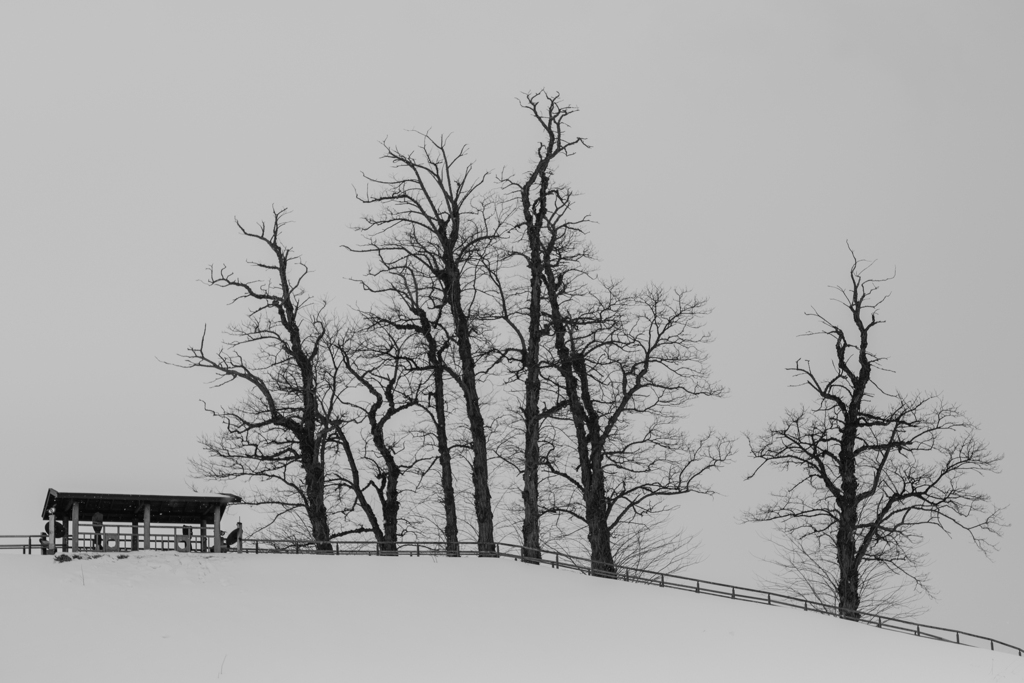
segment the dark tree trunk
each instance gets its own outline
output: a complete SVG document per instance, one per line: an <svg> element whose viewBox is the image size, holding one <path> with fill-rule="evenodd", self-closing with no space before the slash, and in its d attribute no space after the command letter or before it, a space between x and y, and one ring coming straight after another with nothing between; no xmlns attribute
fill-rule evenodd
<svg viewBox="0 0 1024 683"><path fill-rule="evenodd" d="M539 497L539 465L540 461L539 442L539 415L527 415L525 441L523 483L522 495L524 508L524 515L522 531L524 548L522 553L523 561L535 563L541 556Z"/></svg>
<svg viewBox="0 0 1024 683"><path fill-rule="evenodd" d="M393 553L397 551L398 525L400 504L398 492L398 483L400 471L392 459L387 464L387 470L385 474L384 495L382 503L383 533L384 537L381 546L381 552Z"/></svg>
<svg viewBox="0 0 1024 683"><path fill-rule="evenodd" d="M843 618L859 621L861 617L859 609L861 600L859 578L859 570L862 557L858 552L857 530L858 524L859 483L857 477L857 446L858 432L863 418L862 407L871 379L872 362L868 355L868 328L864 325L860 315L860 308L855 308L854 319L859 332L859 347L858 351L859 371L855 373L847 366L843 357L836 358L841 367L852 379L852 389L848 406L843 411L843 422L839 456L840 494L838 498L839 520L836 536L838 575L837 596L840 614Z"/></svg>
<svg viewBox="0 0 1024 683"><path fill-rule="evenodd" d="M325 502L324 471L323 465L319 463L314 463L306 466L305 479L305 491L307 503L307 512L311 527L312 534L318 551L330 551L332 547L330 540L330 525Z"/></svg>
<svg viewBox="0 0 1024 683"><path fill-rule="evenodd" d="M530 282L530 291L527 344L523 361L526 369L524 409L525 434L523 484L522 496L524 505L523 534L523 560L536 562L541 555L539 496L540 434L540 353L541 293L542 281L541 274L540 225L538 221L536 226L528 225ZM529 199L524 194L524 201Z"/></svg>
<svg viewBox="0 0 1024 683"><path fill-rule="evenodd" d="M294 292L286 276L287 258L283 252L278 252L282 297L277 311L283 328L288 332L290 343L290 354L298 367L302 381L302 415L296 430L293 426L302 457L301 462L305 471L305 490L308 513L312 534L318 551L328 551L332 550L330 526L326 503L325 488L326 476L324 464L321 459L318 439L321 419L317 390L314 354L319 351L315 345L311 353L307 348L293 299Z"/></svg>
<svg viewBox="0 0 1024 683"><path fill-rule="evenodd" d="M380 552L392 553L397 551L398 529L400 503L398 485L402 472L384 438L383 425L377 422L376 409L374 407L369 417L371 425L371 437L375 448L383 461L383 468L379 476L381 480L378 489L381 507L382 525L382 537L378 539L378 548Z"/></svg>
<svg viewBox="0 0 1024 683"><path fill-rule="evenodd" d="M591 568L594 575L602 576L615 577L616 573L611 545L611 535L608 525L608 513L603 474L601 468L591 468L585 493L585 512L588 529L588 538L591 549Z"/></svg>
<svg viewBox="0 0 1024 683"><path fill-rule="evenodd" d="M841 617L855 621L860 619L859 559L857 551L858 500L857 457L855 453L862 400L869 376L863 369L855 383L849 407L846 412L839 453L840 494L837 498L839 517L836 533L836 543L838 574L837 599Z"/></svg>
<svg viewBox="0 0 1024 683"><path fill-rule="evenodd" d="M458 556L460 551L451 454L447 429L447 406L444 381L445 369L441 351L434 335L430 320L423 309L417 307L414 311L419 321L417 331L427 344L427 360L432 374L433 384L431 392L433 398L435 431L441 475L442 502L445 515L444 535L446 554L450 556Z"/></svg>
<svg viewBox="0 0 1024 683"><path fill-rule="evenodd" d="M837 560L839 573L837 591L838 604L840 615L844 618L859 621L861 617L859 609L860 603L859 566L856 555L857 543L855 533L857 522L857 514L856 505L850 505L840 510L840 522L836 538Z"/></svg>
<svg viewBox="0 0 1024 683"><path fill-rule="evenodd" d="M453 256L449 247L446 251L448 266L446 274L449 291L449 304L455 328L455 337L460 363L460 383L465 399L473 453L472 474L474 493L474 505L478 526L478 551L483 555L493 555L495 551L491 499L488 478L488 459L486 437L486 427L481 410L477 384L475 356L473 352L470 326L468 317L462 305L461 279Z"/></svg>
<svg viewBox="0 0 1024 683"><path fill-rule="evenodd" d="M371 504L365 495L360 474L352 447L342 430L339 435L350 469L352 480L350 487L356 498L357 503L366 517L378 546L385 542L385 533Z"/></svg>
<svg viewBox="0 0 1024 683"><path fill-rule="evenodd" d="M435 340L430 334L428 338L428 357L431 364L434 383L433 390L435 416L434 414L439 463L441 468L441 477L442 499L445 516L444 534L446 553L450 556L458 556L460 550L454 492L454 483L450 450L447 431L446 406L444 383L444 370Z"/></svg>

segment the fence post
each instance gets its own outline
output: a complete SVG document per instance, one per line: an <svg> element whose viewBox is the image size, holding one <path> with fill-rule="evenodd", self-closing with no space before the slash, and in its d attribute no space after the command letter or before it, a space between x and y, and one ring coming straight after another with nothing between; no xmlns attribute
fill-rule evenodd
<svg viewBox="0 0 1024 683"><path fill-rule="evenodd" d="M660 583L661 587L664 587L665 583L664 581L665 577L664 574L661 574L660 577Z"/></svg>
<svg viewBox="0 0 1024 683"><path fill-rule="evenodd" d="M28 539L28 554L31 555L32 553L32 539L31 535Z"/></svg>
<svg viewBox="0 0 1024 683"><path fill-rule="evenodd" d="M259 554L259 540L255 541L255 550L256 554Z"/></svg>
<svg viewBox="0 0 1024 683"><path fill-rule="evenodd" d="M72 503L72 552L78 553L79 549L79 515L80 509L78 500Z"/></svg>
<svg viewBox="0 0 1024 683"><path fill-rule="evenodd" d="M773 595L769 592L768 594L767 592L767 603L770 607L771 605L771 595Z"/></svg>
<svg viewBox="0 0 1024 683"><path fill-rule="evenodd" d="M696 582L696 593L699 594L700 592L700 583L698 579Z"/></svg>

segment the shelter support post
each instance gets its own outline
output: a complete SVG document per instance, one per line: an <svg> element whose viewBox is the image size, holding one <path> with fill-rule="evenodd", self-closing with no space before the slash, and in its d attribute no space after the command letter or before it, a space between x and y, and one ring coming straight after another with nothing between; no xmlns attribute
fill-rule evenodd
<svg viewBox="0 0 1024 683"><path fill-rule="evenodd" d="M209 546L207 536L207 525L205 521L200 522L201 546L201 552L205 553L209 551Z"/></svg>
<svg viewBox="0 0 1024 683"><path fill-rule="evenodd" d="M221 513L220 506L216 505L213 510L214 522L214 553L220 553L222 549L221 546Z"/></svg>
<svg viewBox="0 0 1024 683"><path fill-rule="evenodd" d="M131 548L134 552L135 551L139 550L139 524L137 520L133 520L132 525Z"/></svg>
<svg viewBox="0 0 1024 683"><path fill-rule="evenodd" d="M57 545L56 532L56 521L54 512L51 510L49 517L49 554L56 554Z"/></svg>
<svg viewBox="0 0 1024 683"><path fill-rule="evenodd" d="M68 542L69 530L69 526L67 516L62 519L63 530L64 529L62 541L62 551L67 552L69 548Z"/></svg>
<svg viewBox="0 0 1024 683"><path fill-rule="evenodd" d="M143 518L143 537L144 541L143 544L145 550L151 550L151 507L148 503L144 505Z"/></svg>
<svg viewBox="0 0 1024 683"><path fill-rule="evenodd" d="M72 525L71 529L72 537L72 552L79 552L79 528L80 506L79 502L74 502L72 506Z"/></svg>
<svg viewBox="0 0 1024 683"><path fill-rule="evenodd" d="M244 551L242 549L243 541L243 527L240 521L237 524L237 543L238 545L237 550L240 554Z"/></svg>

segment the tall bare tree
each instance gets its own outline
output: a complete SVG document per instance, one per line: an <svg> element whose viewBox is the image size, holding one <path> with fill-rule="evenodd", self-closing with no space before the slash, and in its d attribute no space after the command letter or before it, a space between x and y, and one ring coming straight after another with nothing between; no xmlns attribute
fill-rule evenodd
<svg viewBox="0 0 1024 683"><path fill-rule="evenodd" d="M201 441L209 457L194 464L198 475L215 480L248 480L262 485L246 502L271 507L280 516L302 511L319 549L330 550L331 518L325 493L330 461L336 449L336 432L340 411L338 377L325 369L323 361L330 326L323 305L305 292L302 284L309 271L298 256L280 240L287 209L274 210L272 224L260 223L252 230L235 221L242 235L258 244L267 257L250 263L265 279L247 279L224 267L210 270L208 284L235 293L232 303L246 303L249 307L245 320L228 328L225 344L215 352L207 350L205 332L198 346L190 347L182 357L184 367L208 370L215 374L214 387L238 383L245 387L245 397L231 407L207 409L222 421L224 431Z"/></svg>
<svg viewBox="0 0 1024 683"><path fill-rule="evenodd" d="M567 118L578 110L562 102L559 95L541 91L526 94L522 106L542 128L542 138L536 149L536 160L531 170L521 179L509 178L504 180L505 186L514 193L518 213L514 234L510 241L510 251L524 262L528 274L525 289L526 306L523 312L510 307L502 272L494 271L495 285L500 294L502 316L512 330L516 344L514 355L517 373L523 378L522 418L524 438L522 476L523 521L522 525L523 555L525 561L534 561L541 556L541 516L539 502L540 439L542 417L541 398L541 340L544 321L543 296L543 233L549 222L561 220L565 189L554 183L554 163L560 158L571 156L574 147L586 145L585 139L567 135Z"/></svg>
<svg viewBox="0 0 1024 683"><path fill-rule="evenodd" d="M419 148L408 154L386 144L384 157L395 171L389 179L367 178L372 187L361 200L380 209L376 215L366 217L361 229L368 243L359 250L375 253L384 272L400 268L434 280L442 296L455 352L455 361L440 357L447 375L457 384L463 396L473 453L472 476L479 551L485 554L494 553L494 525L489 476L487 428L482 409L480 360L477 347L485 324L479 313L478 286L485 272L481 262L490 246L499 238L503 223L501 203L482 190L487 174L475 176L472 163L467 162L465 147L452 151L446 138L424 134Z"/></svg>
<svg viewBox="0 0 1024 683"><path fill-rule="evenodd" d="M836 287L847 321L838 325L816 311L809 314L821 327L810 334L826 336L833 350L831 370L814 370L809 361L799 360L790 369L813 399L810 405L787 411L783 419L756 438L748 437L753 455L760 462L752 477L765 465L797 474L794 482L775 494L772 500L747 513L747 520L776 522L795 550L785 564L813 578L812 585L831 587L836 607L845 618L860 620L864 599L864 577L867 572L877 590L867 598L880 606L900 604L879 594L893 585L878 580L879 572L925 587L919 548L925 526L963 530L984 553L990 552L1001 527L1000 510L971 481L972 475L997 472L1001 456L993 455L962 410L934 393L905 394L881 388L877 380L885 359L868 345L873 331L884 322L877 313L887 297L879 291L887 280L867 277L868 266L851 251L852 263L846 287ZM829 562L822 561L828 548L834 554ZM798 580L796 588L808 586L808 580Z"/></svg>

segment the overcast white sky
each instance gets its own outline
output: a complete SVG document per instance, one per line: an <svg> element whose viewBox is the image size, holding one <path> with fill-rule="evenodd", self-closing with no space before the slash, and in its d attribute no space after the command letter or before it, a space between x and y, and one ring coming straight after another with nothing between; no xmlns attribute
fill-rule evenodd
<svg viewBox="0 0 1024 683"><path fill-rule="evenodd" d="M960 537L931 539L932 577L941 597L924 619L1023 644L1024 508L1015 504L1024 476L1018 445L1024 365L1019 351L1024 163L1024 6L1013 2L632 2L626 10L589 3L474 2L303 4L5 3L0 10L0 180L3 308L0 485L0 533L37 531L46 488L159 493L184 491L198 435L215 427L202 412L200 398L215 400L198 375L160 365L196 341L205 323L216 331L239 314L199 282L208 263L238 263L245 253L231 221L265 219L272 203L293 209L292 241L316 271L309 285L345 308L355 295L345 278L362 272L361 262L339 249L362 212L352 196L362 170L379 171L379 140L410 140L405 130L429 128L468 143L480 167L524 168L536 133L514 100L520 92L545 86L580 107L574 128L594 145L560 169L580 192L606 272L637 284L650 280L685 286L712 299L712 367L731 395L692 411L693 429L712 424L735 434L758 430L803 398L784 369L799 357L826 360L827 349L797 335L809 327L803 312L826 302L848 267L847 240L883 274L897 271L876 348L890 359L892 388L941 390L979 423L993 450L1006 455L1002 475L983 483L999 504L1011 504L1001 551L989 562ZM721 498L683 502L679 518L703 539L707 559L693 574L751 585L766 568L757 558L770 552L753 527L739 527L734 518L765 495L766 484L742 481L753 465L745 454L716 480Z"/></svg>

